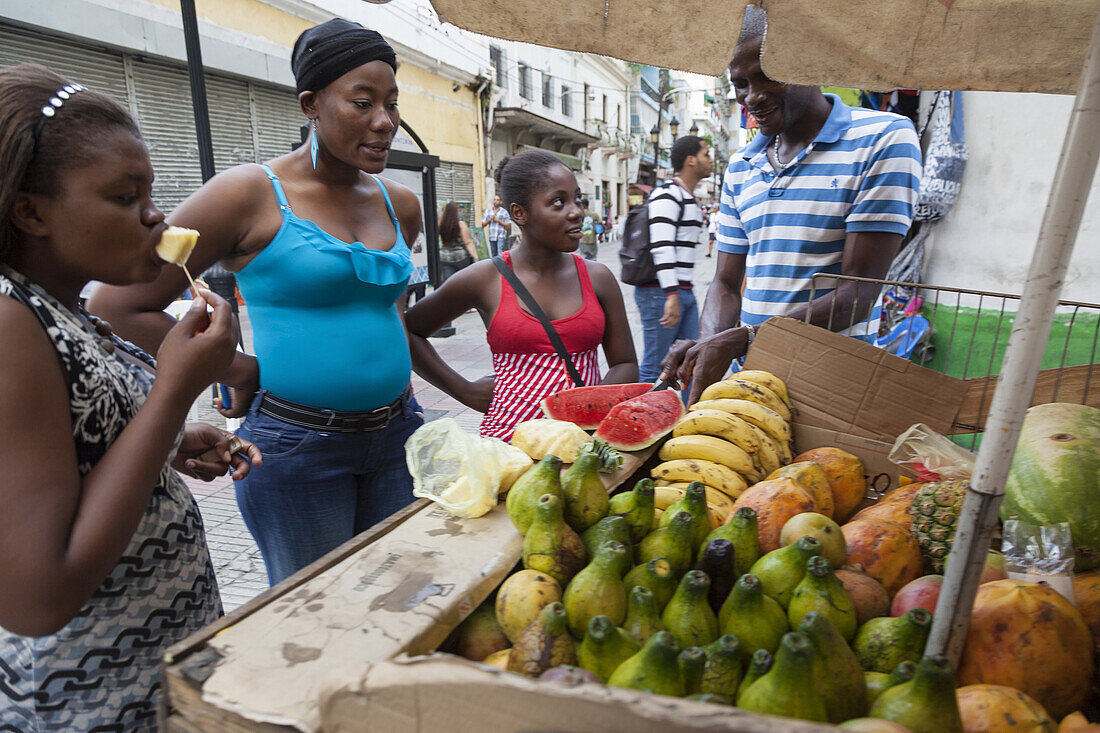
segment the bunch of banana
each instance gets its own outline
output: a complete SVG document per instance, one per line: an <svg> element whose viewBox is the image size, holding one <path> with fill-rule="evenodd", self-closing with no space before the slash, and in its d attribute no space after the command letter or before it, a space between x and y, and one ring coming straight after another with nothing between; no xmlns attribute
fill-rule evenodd
<svg viewBox="0 0 1100 733"><path fill-rule="evenodd" d="M724 524L734 510L734 500L725 493L710 486L705 486L706 496L710 517L714 526ZM660 479L655 482L655 508L663 512L671 504L684 498L687 489L691 482L683 481L671 481Z"/></svg>
<svg viewBox="0 0 1100 733"><path fill-rule="evenodd" d="M708 502L711 489L735 501L745 489L791 460L791 410L786 385L772 374L759 370L748 370L705 388L700 399L674 428L671 438L660 448L659 457L663 462L653 469L652 476L659 487L682 482L699 481L708 486Z"/></svg>

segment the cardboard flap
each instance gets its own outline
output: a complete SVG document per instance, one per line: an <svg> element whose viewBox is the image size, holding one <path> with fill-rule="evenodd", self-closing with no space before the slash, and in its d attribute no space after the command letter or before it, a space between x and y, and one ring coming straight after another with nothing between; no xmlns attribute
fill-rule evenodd
<svg viewBox="0 0 1100 733"><path fill-rule="evenodd" d="M590 684L574 687L536 680L441 653L425 657L398 659L371 665L358 690L348 686L327 696L322 713L322 729L327 733L364 733L371 730L392 733L420 733L424 731L447 731L451 733L515 733L535 731L569 731L573 733L605 733L613 730L634 733L677 733L691 731L736 731L740 733L810 733L834 729L830 726L791 719L759 715L733 708L607 686Z"/></svg>
<svg viewBox="0 0 1100 733"><path fill-rule="evenodd" d="M921 422L944 434L949 434L956 414L967 390L966 382L931 370L895 356L864 342L789 318L772 318L762 325L747 355L745 368L769 371L784 380L795 408L797 424L829 428L856 435L891 442L912 424Z"/></svg>

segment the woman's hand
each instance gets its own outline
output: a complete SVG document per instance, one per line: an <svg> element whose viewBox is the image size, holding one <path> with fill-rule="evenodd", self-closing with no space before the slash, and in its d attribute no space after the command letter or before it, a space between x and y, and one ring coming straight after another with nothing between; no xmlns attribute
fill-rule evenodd
<svg viewBox="0 0 1100 733"><path fill-rule="evenodd" d="M185 424L183 440L171 465L179 472L204 481L209 481L218 476L225 475L229 468L233 467L232 480L239 480L248 474L252 464L262 465L262 454L255 445L228 432L203 423ZM240 445L233 451L233 443Z"/></svg>
<svg viewBox="0 0 1100 733"><path fill-rule="evenodd" d="M192 306L165 337L157 353L158 370L156 382L167 385L191 402L207 386L216 380L229 366L234 356L237 339L230 306L225 300L207 290L200 288ZM207 303L213 307L213 312L207 313Z"/></svg>
<svg viewBox="0 0 1100 733"><path fill-rule="evenodd" d="M487 413L491 402L495 380L495 376L487 376L478 380L466 383L467 385L457 397L461 403L481 413Z"/></svg>

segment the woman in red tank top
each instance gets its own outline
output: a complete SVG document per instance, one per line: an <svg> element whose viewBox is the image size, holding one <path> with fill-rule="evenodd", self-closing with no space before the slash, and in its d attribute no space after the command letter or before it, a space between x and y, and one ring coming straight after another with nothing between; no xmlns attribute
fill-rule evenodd
<svg viewBox="0 0 1100 733"><path fill-rule="evenodd" d="M405 313L415 372L464 404L486 414L481 426L481 434L509 440L517 423L541 416L540 401L548 395L575 386L538 319L525 307L491 261L481 261L456 273L431 295L419 301ZM553 323L585 384L636 382L638 375L637 360L618 281L606 266L573 256L581 238L581 195L573 173L555 157L537 150L504 159L497 171L497 181L510 215L523 232L519 244L503 256ZM472 382L449 367L429 343L426 337L471 307L477 308L487 329L487 340L493 356L494 375ZM600 377L597 350L602 345L609 369Z"/></svg>

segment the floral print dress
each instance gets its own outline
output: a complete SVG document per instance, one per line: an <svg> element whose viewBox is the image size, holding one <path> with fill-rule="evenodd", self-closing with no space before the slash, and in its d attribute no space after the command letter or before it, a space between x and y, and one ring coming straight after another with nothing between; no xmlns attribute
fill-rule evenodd
<svg viewBox="0 0 1100 733"><path fill-rule="evenodd" d="M181 477L165 462L144 514L117 565L67 626L47 637L25 637L0 628L0 732L34 733L49 731L112 733L155 730L160 660L167 647L220 617L221 604L199 510ZM144 402L153 381L154 360L135 346L113 336L114 353L108 353L78 319L39 287L11 269L0 264L0 294L24 304L34 313L54 346L69 386L72 432L82 477L96 465Z"/></svg>

